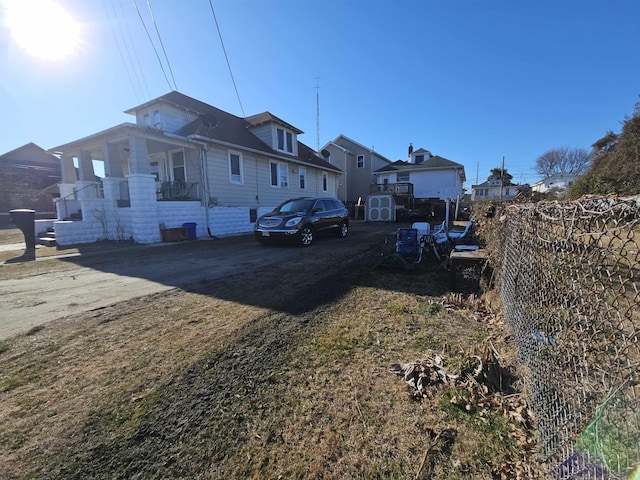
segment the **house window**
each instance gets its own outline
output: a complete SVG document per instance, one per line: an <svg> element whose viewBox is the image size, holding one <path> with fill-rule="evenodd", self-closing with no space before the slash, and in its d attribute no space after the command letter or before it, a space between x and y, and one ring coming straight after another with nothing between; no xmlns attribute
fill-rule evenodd
<svg viewBox="0 0 640 480"><path fill-rule="evenodd" d="M143 119L143 124L146 126L151 126L150 120L150 116L147 112L147 114L144 114Z"/></svg>
<svg viewBox="0 0 640 480"><path fill-rule="evenodd" d="M331 155L329 151L325 150L323 150L322 155L323 153L323 158L326 162L331 163Z"/></svg>
<svg viewBox="0 0 640 480"><path fill-rule="evenodd" d="M304 190L306 187L306 168L300 166L299 171L299 188Z"/></svg>
<svg viewBox="0 0 640 480"><path fill-rule="evenodd" d="M290 132L280 128L277 128L277 150L284 151L289 153L293 153L293 134Z"/></svg>
<svg viewBox="0 0 640 480"><path fill-rule="evenodd" d="M328 191L328 174L324 172L322 174L322 189L324 192Z"/></svg>
<svg viewBox="0 0 640 480"><path fill-rule="evenodd" d="M291 132L286 132L286 151L292 153L293 153L293 136Z"/></svg>
<svg viewBox="0 0 640 480"><path fill-rule="evenodd" d="M186 168L184 154L184 150L179 150L171 152L172 176L173 181L179 181L184 182L186 179Z"/></svg>
<svg viewBox="0 0 640 480"><path fill-rule="evenodd" d="M505 190L505 194L507 197L510 193L510 190L511 189L507 188Z"/></svg>
<svg viewBox="0 0 640 480"><path fill-rule="evenodd" d="M272 161L270 164L270 169L271 187L277 187L284 188L288 187L288 169L287 164Z"/></svg>
<svg viewBox="0 0 640 480"><path fill-rule="evenodd" d="M228 156L229 162L229 168L230 182L234 184L243 184L243 161L241 153L232 151L230 151Z"/></svg>
<svg viewBox="0 0 640 480"><path fill-rule="evenodd" d="M410 177L410 173L408 172L401 172L396 174L396 180L398 183L403 182L409 182Z"/></svg>
<svg viewBox="0 0 640 480"><path fill-rule="evenodd" d="M159 164L157 161L153 161L149 163L150 167L150 173L155 176L156 182L160 180L160 175Z"/></svg>
<svg viewBox="0 0 640 480"><path fill-rule="evenodd" d="M160 114L159 110L154 110L153 113L153 127L159 129L161 128L161 123Z"/></svg>
<svg viewBox="0 0 640 480"><path fill-rule="evenodd" d="M357 168L364 168L365 164L365 160L364 155L358 155L357 158Z"/></svg>
<svg viewBox="0 0 640 480"><path fill-rule="evenodd" d="M420 163L424 161L424 155L416 155L415 158L415 163Z"/></svg>

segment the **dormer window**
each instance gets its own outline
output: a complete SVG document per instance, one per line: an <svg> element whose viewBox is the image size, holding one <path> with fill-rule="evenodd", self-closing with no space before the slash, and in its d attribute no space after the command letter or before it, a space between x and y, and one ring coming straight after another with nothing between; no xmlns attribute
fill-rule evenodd
<svg viewBox="0 0 640 480"><path fill-rule="evenodd" d="M293 134L289 131L287 131L281 128L277 128L277 149L281 151L293 154Z"/></svg>
<svg viewBox="0 0 640 480"><path fill-rule="evenodd" d="M159 129L161 128L161 123L160 114L159 110L154 110L153 113L153 127Z"/></svg>

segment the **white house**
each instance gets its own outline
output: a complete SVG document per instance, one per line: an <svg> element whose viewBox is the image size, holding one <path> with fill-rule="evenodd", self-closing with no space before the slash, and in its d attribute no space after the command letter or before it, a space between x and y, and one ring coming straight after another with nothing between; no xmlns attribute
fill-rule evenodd
<svg viewBox="0 0 640 480"><path fill-rule="evenodd" d="M499 200L508 201L513 200L516 196L518 191L519 185L513 184L509 182L498 179L491 179L477 185L472 185L471 190L472 190L471 199L473 201L501 201Z"/></svg>
<svg viewBox="0 0 640 480"><path fill-rule="evenodd" d="M458 201L463 196L463 184L466 179L464 166L460 164L439 156L434 156L428 150L420 149L414 151L410 145L408 161L399 160L377 170L377 191L389 191L397 194L411 196L418 203L431 200L445 200L449 199Z"/></svg>
<svg viewBox="0 0 640 480"><path fill-rule="evenodd" d="M94 242L103 239L121 240L131 239L139 243L153 243L163 240L163 232L186 223L195 224L196 235L230 235L250 232L256 217L293 196L337 195L337 182L342 172L298 140L301 130L268 112L241 118L178 92L174 91L126 111L135 117L135 123L125 123L51 149L62 161L61 197L57 203L57 219L54 224L57 243L63 245ZM103 162L105 177L97 183L94 171L94 162Z"/></svg>
<svg viewBox="0 0 640 480"><path fill-rule="evenodd" d="M544 194L553 192L557 197L563 196L566 191L575 181L578 177L578 175L563 173L557 173L536 183L531 186L532 191Z"/></svg>

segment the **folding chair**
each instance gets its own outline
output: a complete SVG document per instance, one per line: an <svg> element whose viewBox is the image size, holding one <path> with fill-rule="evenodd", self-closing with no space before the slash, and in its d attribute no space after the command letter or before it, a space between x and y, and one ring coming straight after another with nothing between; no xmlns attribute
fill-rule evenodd
<svg viewBox="0 0 640 480"><path fill-rule="evenodd" d="M404 268L408 270L412 268L422 260L422 256L424 251L425 241L424 237L419 235L417 228L399 228L396 232L395 252L392 257Z"/></svg>

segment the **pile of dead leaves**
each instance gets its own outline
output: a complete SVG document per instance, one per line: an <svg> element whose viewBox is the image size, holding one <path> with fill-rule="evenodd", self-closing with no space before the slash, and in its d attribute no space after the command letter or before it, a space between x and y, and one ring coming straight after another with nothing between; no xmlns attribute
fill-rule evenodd
<svg viewBox="0 0 640 480"><path fill-rule="evenodd" d="M498 354L493 350L489 350L483 359L477 355L470 356L461 368L453 371L447 367L442 355L433 352L424 360L415 363L395 364L390 367L390 372L403 378L410 388L411 396L419 400L432 399L441 388L450 388L455 394L450 398L450 403L471 414L482 417L499 411L513 426L511 434L524 449L534 448L535 440L532 432L533 414L522 395L513 390L513 377L500 366Z"/></svg>

